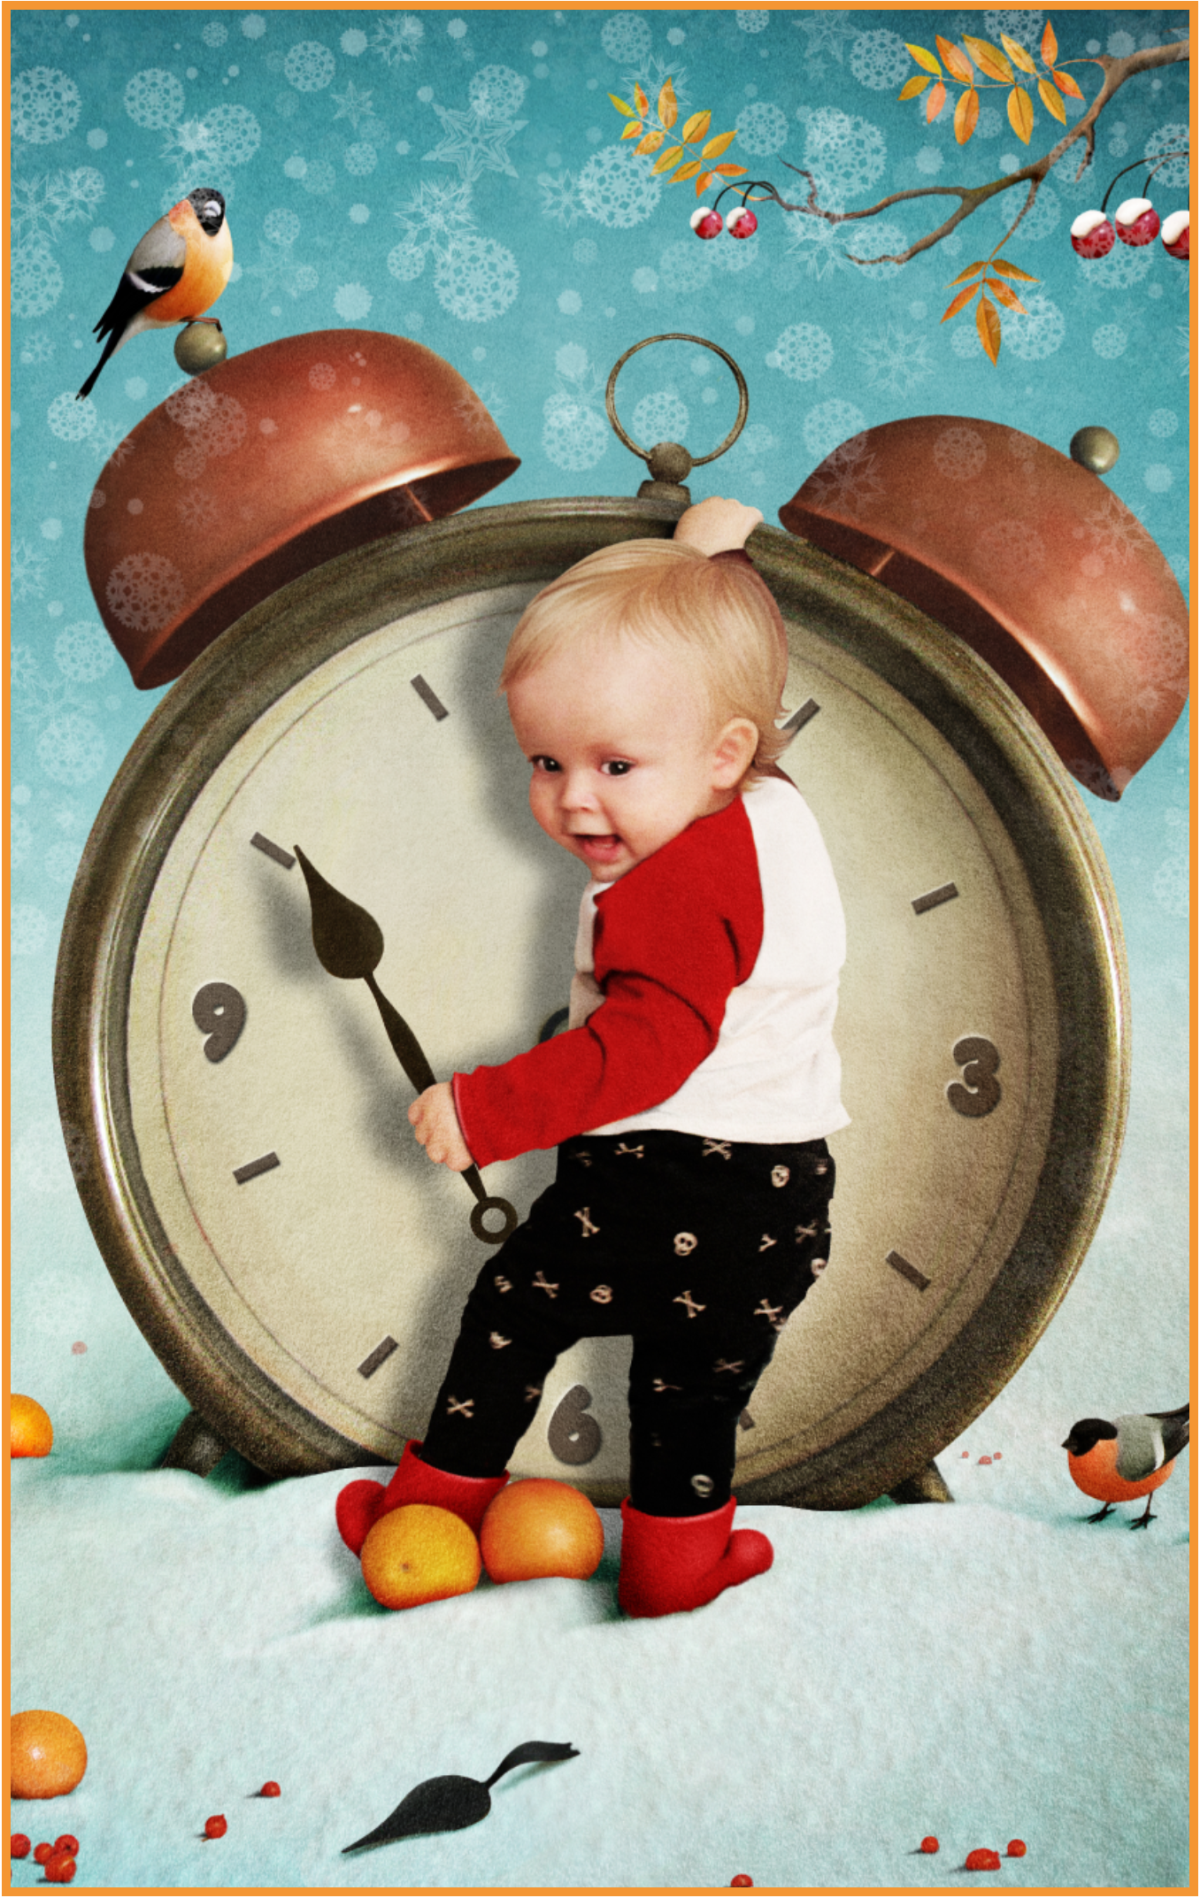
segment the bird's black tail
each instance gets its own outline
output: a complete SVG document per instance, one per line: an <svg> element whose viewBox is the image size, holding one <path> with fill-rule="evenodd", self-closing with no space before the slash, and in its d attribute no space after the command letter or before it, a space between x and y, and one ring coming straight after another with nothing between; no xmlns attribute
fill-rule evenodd
<svg viewBox="0 0 1200 1898"><path fill-rule="evenodd" d="M1169 1460L1180 1453L1190 1443L1190 1404L1186 1404L1173 1411L1151 1414L1162 1424L1164 1453L1165 1459Z"/></svg>
<svg viewBox="0 0 1200 1898"><path fill-rule="evenodd" d="M89 395L106 363L115 352L120 338L115 330L108 337L100 359L79 390L76 399L80 401Z"/></svg>

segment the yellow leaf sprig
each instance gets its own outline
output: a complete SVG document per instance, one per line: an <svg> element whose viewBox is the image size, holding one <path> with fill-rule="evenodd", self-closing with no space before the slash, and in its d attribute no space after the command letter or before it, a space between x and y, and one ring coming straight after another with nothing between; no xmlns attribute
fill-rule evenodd
<svg viewBox="0 0 1200 1898"><path fill-rule="evenodd" d="M628 121L621 135L622 140L638 139L634 149L640 155L658 155L652 171L662 174L674 172L667 182L694 180L698 198L718 177L729 178L745 175L747 168L731 162L718 163L736 135L736 129L709 137L712 113L703 111L691 114L675 137L677 142L667 143L678 119L678 105L670 77L661 88L653 111L645 91L635 83L632 105L612 94L608 95L615 108Z"/></svg>
<svg viewBox="0 0 1200 1898"><path fill-rule="evenodd" d="M993 363L997 362L1001 344L1001 319L997 303L1014 312L1029 314L1009 280L1031 283L1040 281L1006 260L994 257L969 264L947 287L963 285L940 319L945 322L955 317L977 296L976 324L982 347Z"/></svg>
<svg viewBox="0 0 1200 1898"><path fill-rule="evenodd" d="M1001 49L978 37L963 34L963 49L937 34L937 54L906 41L907 49L921 70L906 81L898 97L902 102L926 92L926 121L931 122L939 116L948 99L947 78L963 87L954 109L954 129L957 142L964 145L974 133L978 121L980 78L1008 88L1007 112L1010 125L1022 143L1029 144L1034 124L1034 106L1030 91L1021 81L1021 75L1036 81L1037 94L1046 110L1062 124L1067 119L1062 96L1084 97L1075 79L1058 65L1058 44L1052 25L1046 22L1040 45L1043 72L1028 51L1008 34L1001 33Z"/></svg>

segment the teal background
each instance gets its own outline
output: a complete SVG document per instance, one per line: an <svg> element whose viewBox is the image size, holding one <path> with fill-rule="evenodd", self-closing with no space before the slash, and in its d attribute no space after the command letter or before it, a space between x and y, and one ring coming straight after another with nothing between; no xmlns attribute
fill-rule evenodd
<svg viewBox="0 0 1200 1898"><path fill-rule="evenodd" d="M662 184L630 151L608 96L673 78L682 106L739 133L727 156L799 198L791 163L815 168L827 204L858 209L899 188L992 178L1053 142L1041 105L1027 155L990 90L971 144L896 95L913 68L902 42L1005 32L1032 46L1052 16L1063 62L1182 37L1196 10L250 10L12 12L11 51L11 1238L10 1387L39 1397L56 1423L54 1456L18 1470L15 1704L65 1706L62 1682L85 1657L87 1724L143 1773L144 1825L129 1827L130 1776L92 1783L96 1882L328 1882L348 1874L331 1821L325 1847L287 1842L214 1865L162 1845L154 1722L116 1719L111 1697L143 1664L121 1607L189 1567L195 1595L154 1628L192 1698L261 1780L309 1718L348 1736L351 1708L298 1670L269 1679L236 1654L264 1707L279 1688L272 1761L243 1745L251 1717L202 1666L206 1627L254 1626L268 1645L324 1619L349 1637L339 1551L302 1552L271 1627L238 1560L278 1560L279 1534L302 1544L308 1517L292 1485L253 1495L234 1460L205 1488L183 1475L146 1476L188 1409L124 1310L85 1224L55 1108L49 1026L56 947L77 861L106 789L159 694L136 691L102 629L82 564L82 531L91 487L131 427L182 383L167 334L138 335L106 368L88 404L73 398L98 353L90 333L142 231L197 182L225 192L237 262L218 310L232 351L337 325L397 330L447 356L487 404L523 465L492 501L634 492L644 471L607 429L602 390L613 362L643 336L680 328L712 339L738 359L750 388L750 422L733 451L694 477L693 495L729 491L775 515L827 452L865 426L927 412L1001 420L1063 449L1085 423L1113 428L1123 452L1106 485L1140 517L1189 591L1189 270L1155 246L1085 266L1071 251L1068 226L1134 158L1188 143L1190 67L1183 63L1130 81L1099 121L1094 166L1076 180L1077 153L1056 169L1005 254L1038 278L993 367L966 316L940 325L954 275L992 246L1018 207L1016 191L907 267L858 268L844 253L899 249L945 212L912 202L835 232L766 205L755 239L701 244L688 229L692 187ZM1004 1863L1008 1883L1158 1884L1185 1878L1187 1458L1147 1535L1081 1527L1059 1444L1074 1417L1178 1405L1189 1377L1189 750L1185 718L1115 806L1083 794L1118 890L1131 970L1133 1087L1125 1150L1102 1226L1059 1317L991 1410L944 1454L958 1511L868 1512L780 1536L832 1632L789 1605L785 1639L832 1691L794 1720L795 1769L839 1801L847 1829L795 1819L774 1834L738 1780L738 1760L755 1761L781 1729L755 1717L755 1684L695 1622L673 1670L665 1633L651 1651L619 1631L630 1673L600 1722L606 1663L578 1646L589 1619L560 1582L509 1631L515 1677L544 1628L538 1706L495 1733L462 1669L423 1679L476 1747L403 1759L355 1813L371 1824L426 1770L486 1772L539 1722L582 1745L575 1700L558 1703L575 1667L594 1750L630 1735L626 1777L591 1789L626 1816L521 1853L524 1804L510 1800L509 1831L469 1833L470 1853L358 1868L353 1877L476 1882L679 1882L919 1883L962 1867L911 1858L923 1831L956 1828L964 1850L1038 1822L1042 1855ZM621 377L621 416L639 441L674 436L702 455L726 433L736 409L732 379L711 353L676 344L640 352ZM743 1722L702 1741L742 1790L725 1812L728 1853L656 1776L712 1715L694 1683L715 1666L715 1685ZM431 1663L409 1617L361 1623L409 1684ZM1187 163L1172 160L1150 188L1162 215L1187 201ZM162 1744L178 1791L196 1761L172 1728ZM453 1622L484 1669L496 1628ZM238 1548L220 1539L234 1504L259 1511ZM413 1733L430 1708L410 1684L394 1703ZM1099 1807L1071 1770L1103 1761L1107 1787ZM861 1705L861 1679L879 1678L887 1717ZM217 1808L187 1779L189 1821ZM828 1713L834 1704L852 1709L853 1747ZM1099 69L1071 66L1090 100ZM660 1841L622 1858L617 1837ZM485 1612L487 1590L452 1612ZM942 1818L917 1797L936 1784ZM1142 189L1133 172L1109 203Z"/></svg>

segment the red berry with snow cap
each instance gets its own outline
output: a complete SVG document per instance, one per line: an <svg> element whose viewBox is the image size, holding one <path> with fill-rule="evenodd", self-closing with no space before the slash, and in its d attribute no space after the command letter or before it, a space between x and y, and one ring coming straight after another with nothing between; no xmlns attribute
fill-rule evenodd
<svg viewBox="0 0 1200 1898"><path fill-rule="evenodd" d="M724 227L724 222L719 212L708 206L700 205L692 214L690 220L691 227L698 237L706 240L714 238L721 234Z"/></svg>
<svg viewBox="0 0 1200 1898"><path fill-rule="evenodd" d="M1090 210L1082 213L1072 222L1070 234L1073 248L1082 257L1088 260L1095 260L1108 254L1114 246L1115 238L1114 228L1102 211Z"/></svg>
<svg viewBox="0 0 1200 1898"><path fill-rule="evenodd" d="M1133 198L1123 202L1115 214L1116 234L1127 244L1138 247L1148 245L1159 234L1160 220L1150 201L1144 198Z"/></svg>
<svg viewBox="0 0 1200 1898"><path fill-rule="evenodd" d="M1187 208L1170 214L1163 222L1161 230L1161 237L1165 248L1171 256L1184 260L1190 260L1190 214Z"/></svg>
<svg viewBox="0 0 1200 1898"><path fill-rule="evenodd" d="M756 215L745 206L740 206L726 217L725 226L733 237L743 239L752 236L757 229L758 223Z"/></svg>

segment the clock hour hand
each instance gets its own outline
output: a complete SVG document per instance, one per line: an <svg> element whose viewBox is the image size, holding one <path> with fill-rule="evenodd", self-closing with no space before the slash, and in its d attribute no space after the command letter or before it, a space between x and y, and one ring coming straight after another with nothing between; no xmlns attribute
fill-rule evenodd
<svg viewBox="0 0 1200 1898"><path fill-rule="evenodd" d="M331 885L315 868L298 846L294 846L307 886L311 906L313 943L319 962L327 972L341 979L365 979L377 1004L389 1041L407 1078L419 1094L437 1083L435 1074L413 1030L383 992L373 975L385 949L382 930L370 913ZM517 1214L509 1201L487 1195L478 1168L473 1165L461 1174L477 1202L471 1213L472 1232L486 1244L501 1243L518 1224ZM483 1223L486 1212L494 1210L502 1214L504 1225L495 1233Z"/></svg>

